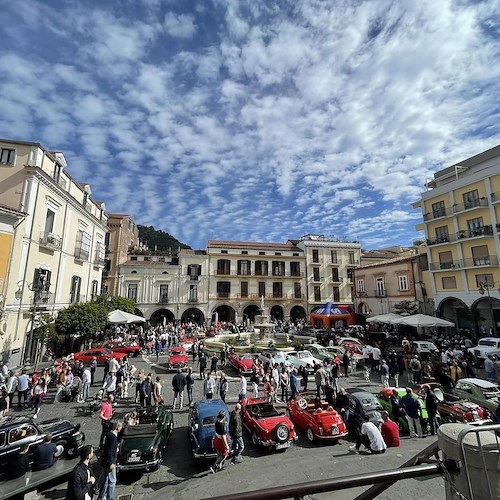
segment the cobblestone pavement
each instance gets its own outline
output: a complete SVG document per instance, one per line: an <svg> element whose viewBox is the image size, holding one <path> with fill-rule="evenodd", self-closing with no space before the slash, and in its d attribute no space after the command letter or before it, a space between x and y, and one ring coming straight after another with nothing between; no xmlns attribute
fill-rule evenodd
<svg viewBox="0 0 500 500"><path fill-rule="evenodd" d="M195 461L192 457L188 433L188 409L174 410L175 427L164 457L163 464L158 471L142 474L129 472L119 476L116 491L117 498L147 499L152 498L192 500L280 485L306 482L367 472L395 469L433 442L431 437L420 439L403 438L400 448L390 449L383 455L358 455L349 452L350 441L341 440L339 444L310 444L301 431L295 445L284 453L270 454L257 449L245 434L244 462L238 465L226 465L224 470L214 475L208 472L212 461ZM377 498L388 500L422 498L430 500L441 500L445 499L444 482L439 476L428 479L400 481ZM42 406L39 421L56 415L80 422L88 443L97 446L100 434L100 424L97 416L84 417L85 404L67 403L52 405L49 398ZM172 375L163 368L167 356L162 355L158 364L155 357L132 358L131 362L137 367L161 376L163 385L163 393L166 404L171 405L173 396L171 386ZM371 384L367 384L359 372L340 382L346 387L363 387L375 393L381 389L380 383L373 374ZM361 487L334 493L315 495L307 498L350 500L367 488ZM231 411L237 400L238 384L235 372L231 367L226 370L229 379L228 404ZM61 499L65 496L66 482L46 489L39 494L40 498ZM135 405L133 398L117 402L116 415L119 419ZM197 380L194 391L195 399L202 399L202 382ZM99 466L95 464L95 474L99 475ZM98 387L93 387L91 395L97 393ZM99 369L96 380L103 372Z"/></svg>

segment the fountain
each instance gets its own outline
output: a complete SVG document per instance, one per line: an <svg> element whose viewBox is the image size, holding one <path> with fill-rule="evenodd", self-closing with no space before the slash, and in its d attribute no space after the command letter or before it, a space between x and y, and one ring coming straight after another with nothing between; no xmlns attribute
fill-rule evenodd
<svg viewBox="0 0 500 500"><path fill-rule="evenodd" d="M265 308L264 298L265 297L261 296L261 302L260 313L259 315L255 315L254 330L259 333L259 337L261 340L274 338L274 333L275 325L269 320L270 316L269 314L265 314L266 309Z"/></svg>

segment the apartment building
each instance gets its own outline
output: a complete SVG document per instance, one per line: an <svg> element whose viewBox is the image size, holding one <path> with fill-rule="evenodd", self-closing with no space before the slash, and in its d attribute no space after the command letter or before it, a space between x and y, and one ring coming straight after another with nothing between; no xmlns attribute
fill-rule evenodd
<svg viewBox="0 0 500 500"><path fill-rule="evenodd" d="M413 206L422 210L423 221L416 229L425 231L432 291L438 315L451 319L460 328L476 331L479 323L500 332L500 271L498 257L500 253L500 145L436 172L432 181L427 184L428 189Z"/></svg>
<svg viewBox="0 0 500 500"><path fill-rule="evenodd" d="M108 214L108 232L106 236L105 253L105 266L103 274L102 292L111 295L117 295L118 285L118 274L119 265L124 263L129 259L130 248L137 248L139 244L139 234L137 225L134 220L133 216L126 214Z"/></svg>
<svg viewBox="0 0 500 500"><path fill-rule="evenodd" d="M105 253L105 237L107 230L107 219L104 203L92 200L90 185L75 181L67 171L67 164L63 153L47 151L40 143L0 140L0 181L1 203L25 215L15 230L13 246L16 250L11 253L4 302L5 334L0 337L0 351L4 359L9 359L12 366L38 359L41 347L33 335L33 329L39 325L45 315L55 316L59 310L72 303L89 300L100 293Z"/></svg>

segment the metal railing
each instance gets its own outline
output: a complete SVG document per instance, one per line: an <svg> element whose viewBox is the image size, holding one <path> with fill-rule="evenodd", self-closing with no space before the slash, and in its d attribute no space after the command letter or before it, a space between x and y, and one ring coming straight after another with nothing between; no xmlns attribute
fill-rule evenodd
<svg viewBox="0 0 500 500"><path fill-rule="evenodd" d="M489 202L485 196L480 198L471 200L461 203L455 204L450 207L441 207L431 211L423 214L423 220L427 221L439 218L444 217L450 216L464 211L482 207L487 207ZM492 202L500 200L500 192L490 194Z"/></svg>
<svg viewBox="0 0 500 500"><path fill-rule="evenodd" d="M456 213L481 207L488 207L488 200L485 196L481 198L473 199L465 202L453 205L453 212Z"/></svg>
<svg viewBox="0 0 500 500"><path fill-rule="evenodd" d="M500 202L500 191L496 191L498 192L491 193L490 195L492 203Z"/></svg>
<svg viewBox="0 0 500 500"><path fill-rule="evenodd" d="M62 245L62 241L61 237L50 232L41 232L40 235L39 244L42 246L53 249L60 249Z"/></svg>
<svg viewBox="0 0 500 500"><path fill-rule="evenodd" d="M210 497L211 500L232 500L236 498L240 500L272 500L292 498L301 499L306 495L330 492L370 485L376 485L359 495L355 500L371 500L401 479L405 479L432 476L442 474L442 465L438 462L421 464L420 462L428 462L428 458L438 453L437 441L409 460L398 469L366 473L329 479L269 488L225 495L216 497Z"/></svg>
<svg viewBox="0 0 500 500"><path fill-rule="evenodd" d="M498 257L494 255L489 255L491 256L480 257L468 258L463 260L463 267L468 267L489 266L494 266L498 265Z"/></svg>
<svg viewBox="0 0 500 500"><path fill-rule="evenodd" d="M462 267L462 263L459 259L455 261L450 261L434 263L429 263L429 268L431 271L444 270L451 270L458 269Z"/></svg>
<svg viewBox="0 0 500 500"><path fill-rule="evenodd" d="M286 278L297 278L305 276L303 272L292 272L288 271L284 272L267 272L269 273L251 271L243 273L244 272L231 271L225 272L221 269L217 269L215 272L215 276L222 276L255 277L260 277L265 278L269 277Z"/></svg>

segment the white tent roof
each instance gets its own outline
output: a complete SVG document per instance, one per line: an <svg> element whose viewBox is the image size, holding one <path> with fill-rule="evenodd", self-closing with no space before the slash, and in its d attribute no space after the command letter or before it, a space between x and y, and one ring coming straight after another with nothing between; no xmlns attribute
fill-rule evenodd
<svg viewBox="0 0 500 500"><path fill-rule="evenodd" d="M125 324L139 322L146 322L145 318L119 310L113 310L108 315L108 323L117 324Z"/></svg>
<svg viewBox="0 0 500 500"><path fill-rule="evenodd" d="M389 314L384 314L371 317L366 319L367 324L368 323L376 322L383 323L388 323L392 324L398 321L404 317L394 313L387 313Z"/></svg>
<svg viewBox="0 0 500 500"><path fill-rule="evenodd" d="M395 324L406 325L414 327L448 327L455 326L454 323L443 319L432 316L421 314L417 314L415 315L407 316L400 319L394 322Z"/></svg>

